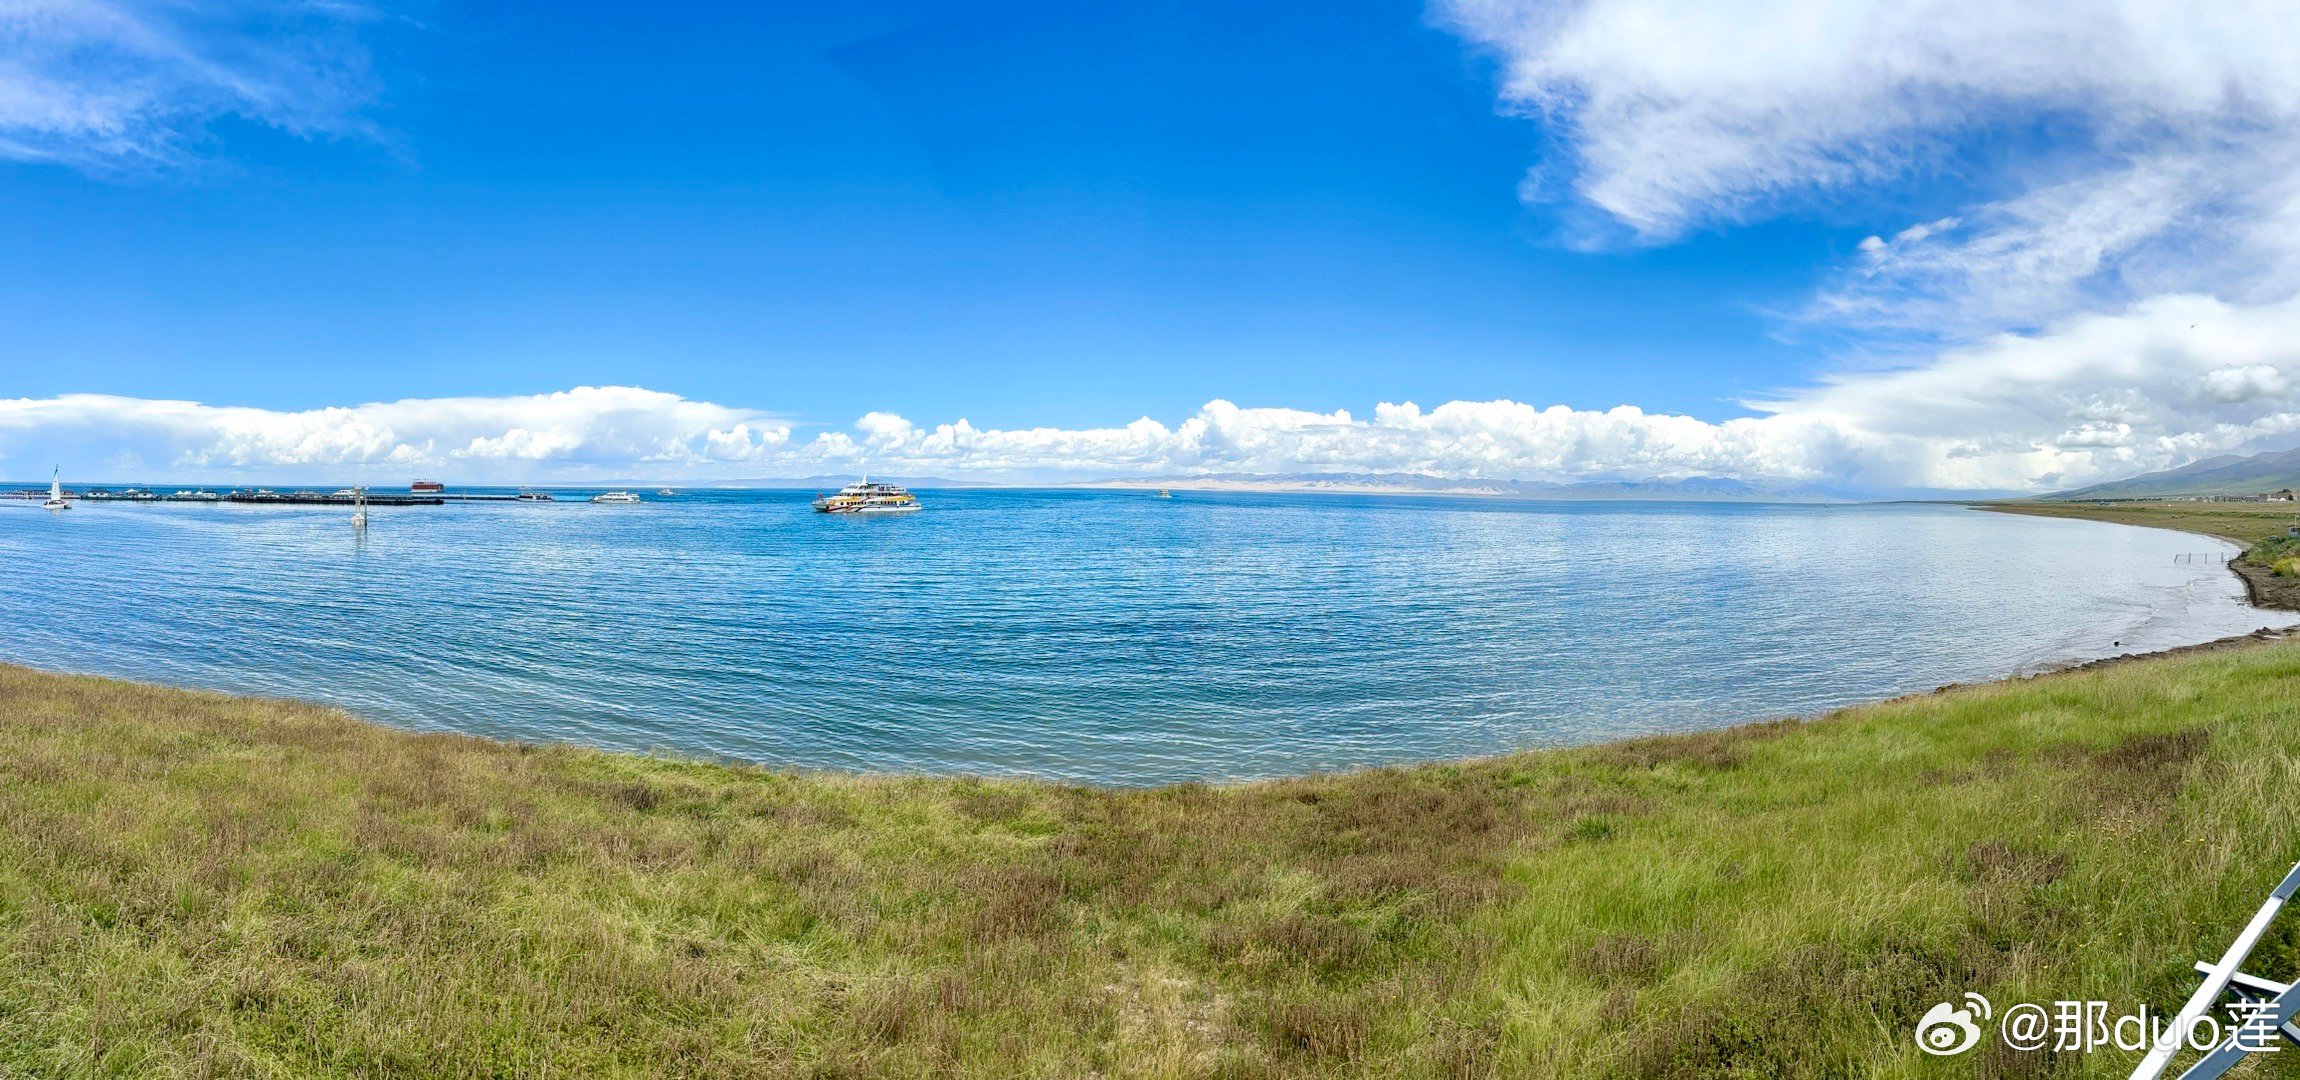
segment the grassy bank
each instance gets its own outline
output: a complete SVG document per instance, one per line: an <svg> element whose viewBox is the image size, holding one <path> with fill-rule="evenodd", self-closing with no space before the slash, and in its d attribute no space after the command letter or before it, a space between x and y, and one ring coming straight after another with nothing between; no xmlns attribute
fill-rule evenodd
<svg viewBox="0 0 2300 1080"><path fill-rule="evenodd" d="M2034 516L2070 518L2170 529L2216 536L2250 548L2273 538L2283 538L2287 527L2300 523L2300 513L2292 503L2217 503L2186 501L2095 503L2026 501L1976 504L1981 509Z"/></svg>
<svg viewBox="0 0 2300 1080"><path fill-rule="evenodd" d="M2217 950L2300 849L2293 793L2300 790L2300 645L2275 643L1947 692L1800 722L1485 761L1223 788L1105 791L1030 783L810 776L386 731L325 709L0 668L0 1074L227 1075L1654 1075L2109 1075L2122 1056L1920 1059L1908 1032L1927 1006L1973 988L2000 1002L2068 997L2177 1003L2190 959ZM2294 919L2272 934L2254 969L2288 978L2300 957Z"/></svg>

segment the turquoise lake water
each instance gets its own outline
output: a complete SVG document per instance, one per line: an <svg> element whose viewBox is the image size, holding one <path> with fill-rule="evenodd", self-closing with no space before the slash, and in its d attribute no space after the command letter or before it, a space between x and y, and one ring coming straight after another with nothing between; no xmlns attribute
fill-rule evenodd
<svg viewBox="0 0 2300 1080"><path fill-rule="evenodd" d="M2291 620L2245 607L2235 579L2211 559L2229 547L2186 534L1915 505L1803 506L1531 502L1468 498L966 491L922 492L926 512L869 521L812 514L806 492L690 492L633 506L490 504L376 510L363 540L338 508L85 504L60 514L0 504L0 659L34 666L324 701L396 726L813 768L1032 775L1115 785L1250 778L1566 744L1789 715L2116 653L2201 641Z"/></svg>

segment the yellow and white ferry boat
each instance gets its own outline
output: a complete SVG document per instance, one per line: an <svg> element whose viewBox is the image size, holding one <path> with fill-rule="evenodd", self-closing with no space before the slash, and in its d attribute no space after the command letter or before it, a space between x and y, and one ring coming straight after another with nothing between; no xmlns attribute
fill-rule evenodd
<svg viewBox="0 0 2300 1080"><path fill-rule="evenodd" d="M868 482L867 476L857 482L843 487L836 493L819 497L812 504L816 511L826 513L865 514L887 514L913 512L923 509L915 496L903 488L889 484Z"/></svg>

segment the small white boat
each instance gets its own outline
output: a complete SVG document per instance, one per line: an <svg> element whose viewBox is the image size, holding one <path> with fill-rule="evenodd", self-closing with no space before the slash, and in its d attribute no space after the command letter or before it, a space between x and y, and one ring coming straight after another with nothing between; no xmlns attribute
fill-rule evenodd
<svg viewBox="0 0 2300 1080"><path fill-rule="evenodd" d="M631 492L625 491L604 492L592 497L589 501L593 503L614 504L626 504L637 503L641 501L639 496Z"/></svg>
<svg viewBox="0 0 2300 1080"><path fill-rule="evenodd" d="M664 488L658 490L657 495L667 497L676 495L674 489Z"/></svg>
<svg viewBox="0 0 2300 1080"><path fill-rule="evenodd" d="M1173 498L1171 489L1161 488L1157 490L1155 497L1162 499L1169 499Z"/></svg>
<svg viewBox="0 0 2300 1080"><path fill-rule="evenodd" d="M63 496L60 484L60 465L53 474L50 492L47 500L42 504L44 509L58 511L71 508Z"/></svg>
<svg viewBox="0 0 2300 1080"><path fill-rule="evenodd" d="M516 501L535 502L552 502L556 501L554 496L546 492L539 492L528 490L522 490L515 497Z"/></svg>

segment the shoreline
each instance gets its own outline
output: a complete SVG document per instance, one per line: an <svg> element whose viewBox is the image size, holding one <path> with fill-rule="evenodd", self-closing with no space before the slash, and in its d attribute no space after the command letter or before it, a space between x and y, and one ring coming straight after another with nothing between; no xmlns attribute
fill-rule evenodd
<svg viewBox="0 0 2300 1080"><path fill-rule="evenodd" d="M407 728L361 716L348 708L305 698L244 693L94 673L42 668L0 658L0 667L57 677L98 679L147 689L213 695L258 702L277 702L336 712L356 723L408 736L447 734L511 746L558 746L589 752L756 770L799 777L1036 784L1058 787L1081 786L1103 791L1153 791L1189 787L1232 789L1390 770L1436 768L1488 763L1528 754L1565 753L1656 739L1691 738L1821 720L1849 710L1922 699L1960 690L2022 683L2052 675L2101 669L2156 659L2254 647L2300 635L2300 625L2284 628L2266 627L2201 642L2083 660L2058 661L1984 681L1948 683L1889 696L1849 702L1815 712L1754 717L1718 726L1660 732L1622 733L1592 741L1520 745L1483 754L1375 764L1338 769L1229 780L1190 779L1143 785L1098 783L1024 774L820 768L773 762L684 755L662 750L626 750L553 740L539 742L459 732ZM2248 605L2259 610L2300 611L2300 586L2288 598L2263 598L2261 586L2244 569L2265 570L2240 564L2232 556L2225 564L2244 584ZM2064 517L2184 532L2242 545L2245 541L2229 535L2063 513L2039 513L2026 516ZM1999 504L1967 503L1966 508L1994 512L2025 513Z"/></svg>
<svg viewBox="0 0 2300 1080"><path fill-rule="evenodd" d="M624 1075L953 1076L1437 1076L1918 1075L1934 1065L1908 1036L1930 1004L1970 991L2000 1003L2051 997L2158 1001L2189 986L2196 943L2240 926L2300 843L2272 790L2300 726L2287 704L2300 672L2294 632L2268 631L1762 722L1472 758L1244 782L1115 789L1018 778L813 772L389 728L324 705L0 667L0 872L14 885L0 915L0 1075Z"/></svg>
<svg viewBox="0 0 2300 1080"><path fill-rule="evenodd" d="M2023 504L1967 503L1968 508L1981 511L2066 520L2085 520L2105 524L2185 533L2238 545L2240 551L2222 563L2243 585L2247 602L2254 610L2300 612L2300 589L2275 590L2273 574L2265 569L2238 561L2242 550L2251 544L2240 536L2086 514L2078 504L2036 504L2044 506L2073 508L2065 511L2028 509ZM2245 633L2193 644L2052 665L2031 673L2008 676L2006 681L2109 668L2147 660L2247 648L2300 635L2300 625L2284 628L2264 627ZM1948 683L1925 694L1935 694L1989 683Z"/></svg>
<svg viewBox="0 0 2300 1080"><path fill-rule="evenodd" d="M0 866L15 884L0 919L0 1074L643 1075L945 1076L1421 1076L1916 1075L1928 1062L1905 1033L1945 994L2157 1000L2188 983L2197 941L2239 926L2300 844L2300 827L2266 797L2300 725L2286 705L2300 678L2300 644L2141 658L1836 710L1808 722L1758 724L1479 759L1258 782L1114 790L1031 781L797 773L390 729L320 706L0 668Z"/></svg>
<svg viewBox="0 0 2300 1080"><path fill-rule="evenodd" d="M2079 520L2184 533L2224 541L2245 550L2267 538L2265 532L2282 526L2289 512L2212 509L2198 511L2178 503L2149 503L2100 505L2072 503L2002 503L1976 502L1963 505L1977 511L2064 520ZM2279 578L2268 568L2242 562L2233 555L2224 564L2243 585L2249 604L2257 609L2300 612L2300 581Z"/></svg>

